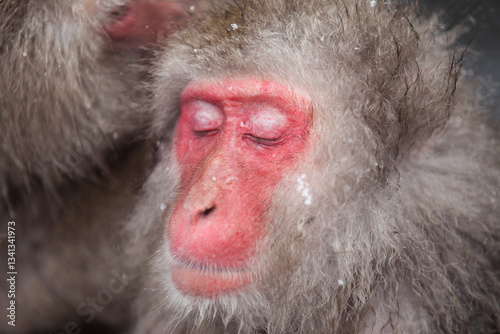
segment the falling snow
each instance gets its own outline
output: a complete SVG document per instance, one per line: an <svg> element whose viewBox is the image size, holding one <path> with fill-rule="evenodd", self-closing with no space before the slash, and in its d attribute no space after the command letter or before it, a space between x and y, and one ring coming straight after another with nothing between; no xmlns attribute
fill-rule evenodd
<svg viewBox="0 0 500 334"><path fill-rule="evenodd" d="M311 205L312 203L312 196L309 191L309 185L308 183L304 181L307 175L303 174L297 179L298 184L297 189L305 199L304 204L307 205Z"/></svg>
<svg viewBox="0 0 500 334"><path fill-rule="evenodd" d="M232 29L234 30L238 29L238 25L236 23L232 23L234 24L231 24Z"/></svg>

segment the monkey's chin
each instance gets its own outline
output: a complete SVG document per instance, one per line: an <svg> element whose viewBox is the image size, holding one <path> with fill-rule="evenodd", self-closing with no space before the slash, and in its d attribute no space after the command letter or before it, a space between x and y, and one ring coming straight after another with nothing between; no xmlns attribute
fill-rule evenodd
<svg viewBox="0 0 500 334"><path fill-rule="evenodd" d="M232 271L229 269L222 269L218 271L213 271L207 272L197 268L189 268L181 266L174 266L172 269L172 280L176 287L181 293L195 297L214 298L226 294L234 293L252 282L252 276L250 272L242 270Z"/></svg>

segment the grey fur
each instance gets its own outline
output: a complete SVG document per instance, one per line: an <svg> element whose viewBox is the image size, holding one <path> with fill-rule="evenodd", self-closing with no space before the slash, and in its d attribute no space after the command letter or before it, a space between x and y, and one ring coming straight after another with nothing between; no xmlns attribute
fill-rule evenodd
<svg viewBox="0 0 500 334"><path fill-rule="evenodd" d="M147 115L138 113L139 102L144 93L139 90L137 83L142 77L138 54L124 51L122 55L113 52L112 46L104 34L98 34L102 23L99 18L86 16L84 10L84 0L68 1L4 1L0 3L0 49L1 59L0 74L2 78L0 85L0 131L1 135L0 156L0 174L1 194L4 199L9 199L13 192L29 192L40 184L49 192L66 179L91 179L97 168L104 171L110 151L124 146L148 121ZM101 6L111 6L113 1L104 1Z"/></svg>
<svg viewBox="0 0 500 334"><path fill-rule="evenodd" d="M140 45L117 44L107 36L103 29L131 0L9 0L0 2L0 243L0 264L7 269L7 222L16 222L16 270L19 274L16 281L16 327L8 325L6 316L0 323L0 333L21 333L77 331L75 327L95 333L103 328L123 329L132 321L128 299L132 276L122 268L120 225L132 213L138 192L150 169L150 143L145 139L151 119L149 112L141 107L147 94L140 82L144 80L151 48ZM6 311L8 285L5 278L0 286L0 307ZM93 313L88 301L93 299L98 304ZM111 301L102 298L109 297L110 285L114 292ZM120 282L126 283L120 291Z"/></svg>

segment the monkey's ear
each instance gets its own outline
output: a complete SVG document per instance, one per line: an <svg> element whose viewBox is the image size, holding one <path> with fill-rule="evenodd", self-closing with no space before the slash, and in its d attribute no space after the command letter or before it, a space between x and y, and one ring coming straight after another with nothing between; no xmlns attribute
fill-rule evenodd
<svg viewBox="0 0 500 334"><path fill-rule="evenodd" d="M172 33L183 19L189 17L190 13L194 11L194 6L187 5L188 2L176 1L161 2L159 1L145 2L138 0L134 0L128 6L122 7L119 12L113 13L114 19L104 25L104 29L108 35L111 41L119 46L152 46L157 45L162 36L166 36Z"/></svg>

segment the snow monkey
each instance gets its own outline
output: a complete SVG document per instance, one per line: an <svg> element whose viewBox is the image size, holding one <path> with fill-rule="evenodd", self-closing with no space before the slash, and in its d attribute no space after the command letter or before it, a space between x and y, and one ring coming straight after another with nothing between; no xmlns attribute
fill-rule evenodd
<svg viewBox="0 0 500 334"><path fill-rule="evenodd" d="M139 314L134 333L495 333L499 331L500 181L498 135L480 113L470 111L465 83L460 83L461 51L449 51L450 40L434 32L435 24L415 17L412 8L388 1L342 0L237 0L227 8L221 7L170 39L155 65L151 97L153 125L150 133L158 139L154 155L158 162L144 188L143 196L127 228L130 235L127 251L134 256L129 265L142 272L142 290L136 304Z"/></svg>

